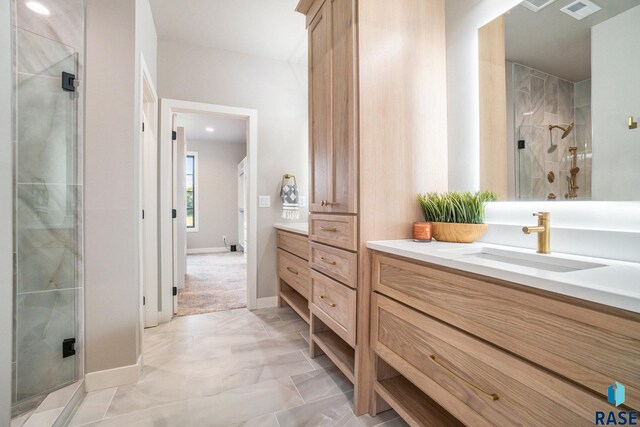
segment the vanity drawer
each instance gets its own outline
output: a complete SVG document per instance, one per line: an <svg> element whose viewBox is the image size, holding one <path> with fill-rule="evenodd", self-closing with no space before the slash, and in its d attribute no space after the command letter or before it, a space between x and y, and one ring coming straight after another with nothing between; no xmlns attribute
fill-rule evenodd
<svg viewBox="0 0 640 427"><path fill-rule="evenodd" d="M312 214L309 218L309 240L353 251L357 251L357 225L356 221L357 217L345 215L334 215Z"/></svg>
<svg viewBox="0 0 640 427"><path fill-rule="evenodd" d="M308 250L308 237L301 235L284 231L278 230L277 235L277 247L295 255L308 261L309 248Z"/></svg>
<svg viewBox="0 0 640 427"><path fill-rule="evenodd" d="M634 408L640 408L640 317L632 313L493 279L406 261L374 253L372 281L374 290L470 333L585 386L604 397L609 386L617 380L626 386L626 404Z"/></svg>
<svg viewBox="0 0 640 427"><path fill-rule="evenodd" d="M357 253L350 252L321 244L312 242L310 245L309 263L310 267L327 275L353 288L357 288Z"/></svg>
<svg viewBox="0 0 640 427"><path fill-rule="evenodd" d="M316 316L346 342L351 346L355 346L356 338L356 291L345 286L313 270L310 270L311 282L311 311Z"/></svg>
<svg viewBox="0 0 640 427"><path fill-rule="evenodd" d="M309 270L307 261L301 259L279 248L278 253L278 276L287 283L290 287L294 289L308 300L310 295Z"/></svg>
<svg viewBox="0 0 640 427"><path fill-rule="evenodd" d="M524 361L432 318L383 296L373 294L372 346L376 354L413 383L454 416L467 425L478 426L499 426L520 425L543 426L593 425L595 410L605 410L609 407L606 399L601 399L582 389Z"/></svg>

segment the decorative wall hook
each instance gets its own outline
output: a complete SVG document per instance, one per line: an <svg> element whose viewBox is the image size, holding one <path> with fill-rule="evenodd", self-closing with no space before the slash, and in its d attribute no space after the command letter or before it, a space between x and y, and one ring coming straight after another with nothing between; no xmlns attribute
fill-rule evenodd
<svg viewBox="0 0 640 427"><path fill-rule="evenodd" d="M636 121L634 121L633 116L629 116L628 121L628 125L629 129L636 129L638 126L638 122Z"/></svg>

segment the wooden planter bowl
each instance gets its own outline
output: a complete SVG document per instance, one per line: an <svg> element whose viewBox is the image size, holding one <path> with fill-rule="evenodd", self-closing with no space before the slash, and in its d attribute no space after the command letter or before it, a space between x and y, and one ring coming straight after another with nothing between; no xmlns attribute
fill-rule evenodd
<svg viewBox="0 0 640 427"><path fill-rule="evenodd" d="M484 234L488 228L488 224L447 223L437 222L432 222L432 233L434 238L438 241L442 242L465 243L470 243L474 242Z"/></svg>

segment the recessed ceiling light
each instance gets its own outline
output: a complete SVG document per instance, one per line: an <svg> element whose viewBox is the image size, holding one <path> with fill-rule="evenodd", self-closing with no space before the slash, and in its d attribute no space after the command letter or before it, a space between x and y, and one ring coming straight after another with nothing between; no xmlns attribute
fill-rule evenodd
<svg viewBox="0 0 640 427"><path fill-rule="evenodd" d="M208 132L214 132L214 128L210 127L207 127L205 130Z"/></svg>
<svg viewBox="0 0 640 427"><path fill-rule="evenodd" d="M26 1L26 6L33 11L39 14L44 15L50 15L50 13L49 9L42 4L38 2L32 1L28 1L27 3Z"/></svg>

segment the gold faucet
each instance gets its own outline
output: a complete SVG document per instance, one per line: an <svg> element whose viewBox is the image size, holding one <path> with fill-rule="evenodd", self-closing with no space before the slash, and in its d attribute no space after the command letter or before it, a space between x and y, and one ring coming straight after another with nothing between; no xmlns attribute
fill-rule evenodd
<svg viewBox="0 0 640 427"><path fill-rule="evenodd" d="M538 233L538 246L537 253L548 254L550 253L550 212L539 212L532 215L538 217L538 226L526 227L526 226L522 229L525 234Z"/></svg>

